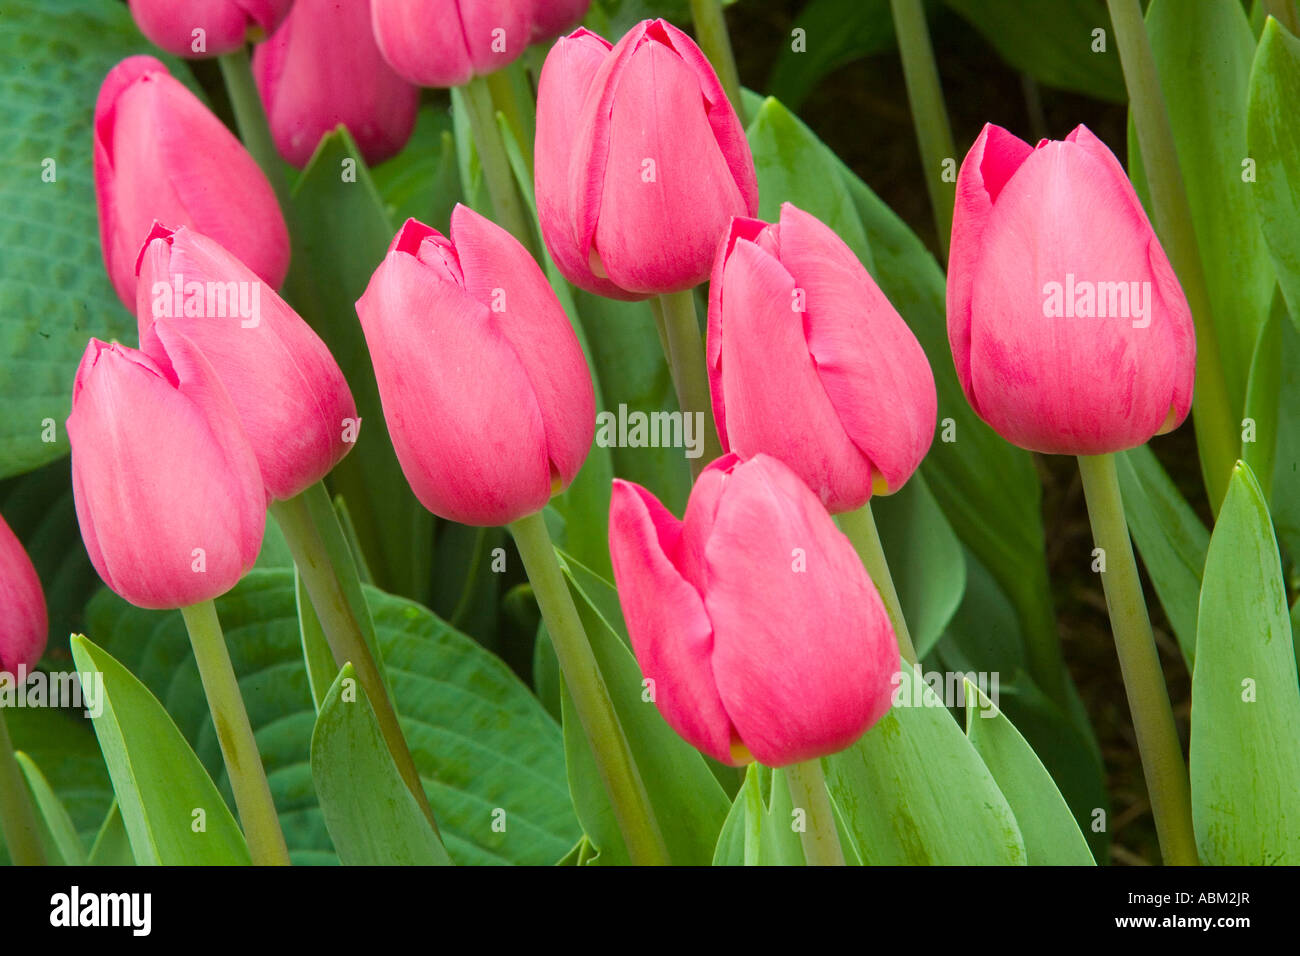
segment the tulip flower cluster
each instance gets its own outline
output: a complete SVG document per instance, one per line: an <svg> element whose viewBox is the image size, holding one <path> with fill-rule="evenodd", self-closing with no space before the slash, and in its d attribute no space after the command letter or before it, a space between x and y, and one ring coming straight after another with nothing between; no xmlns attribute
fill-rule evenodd
<svg viewBox="0 0 1300 956"><path fill-rule="evenodd" d="M1 460L0 708L15 675L74 665L103 684L88 710L114 791L107 819L71 819L63 777L36 768L43 717L0 723L0 846L15 863L84 862L78 834L97 825L95 862L430 864L481 862L643 864L1090 864L1107 860L1112 812L1151 830L1138 855L1172 864L1300 862L1300 759L1282 731L1300 720L1288 585L1297 576L1292 385L1295 244L1285 224L1297 40L1270 3L1250 71L1216 61L1210 103L1201 77L1151 84L1152 71L1206 56L1207 13L1185 9L1188 34L1170 35L1164 1L1108 5L1128 87L1139 180L1086 125L1033 145L988 122L959 167L919 0L888 4L904 70L937 226L938 258L783 104L742 91L718 0L692 2L693 31L659 18L630 24L605 0L133 0L112 8L140 45L108 55L82 37L99 86L80 97L97 207L104 296L58 330L16 314L7 358L40 371L30 397L10 394L25 423L48 376L61 393L27 462L48 461L66 437L71 460L28 481ZM1055 537L1051 575L1077 560L1104 595L1118 663L1093 678L1146 780L1141 806L1110 807L1099 738L1062 649L1046 543ZM1187 156L1194 114L1260 167L1250 207ZM1175 707L1155 638L1134 542L1191 676L1191 705ZM1191 414L1208 508L1193 508L1163 469L1176 457L1152 438L1176 430ZM1076 456L1083 493L1042 496L1032 454ZM630 406L657 429L652 443L597 437L597 422ZM1207 269L1220 226L1273 255ZM1086 509L1095 547L1082 549L1044 505ZM1216 5L1216 23L1244 52L1253 31L1237 5ZM200 686L211 721L167 710ZM50 541L74 516L81 542L61 556ZM114 293L136 321L101 321ZM92 567L106 589L72 594ZM1251 100L1235 114L1228 101L1249 79ZM785 59L773 80L800 87Z"/></svg>

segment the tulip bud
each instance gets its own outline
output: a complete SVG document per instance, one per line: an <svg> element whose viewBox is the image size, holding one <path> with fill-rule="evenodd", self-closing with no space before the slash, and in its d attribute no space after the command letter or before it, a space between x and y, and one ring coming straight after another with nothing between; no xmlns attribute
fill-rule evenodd
<svg viewBox="0 0 1300 956"><path fill-rule="evenodd" d="M436 3L425 0L370 0L373 35L385 59L399 75L420 86L449 87L465 85L474 75L487 75L510 64L525 50L532 38L536 1L464 0Z"/></svg>
<svg viewBox="0 0 1300 956"><path fill-rule="evenodd" d="M266 34L272 33L288 13L293 0L129 0L129 7L139 28L153 43L173 55L196 59L227 54L242 48L249 38L250 29Z"/></svg>
<svg viewBox="0 0 1300 956"><path fill-rule="evenodd" d="M46 648L48 629L47 609L40 582L34 567L25 550L4 519L0 516L0 672L17 673L20 667L30 670L34 668Z"/></svg>
<svg viewBox="0 0 1300 956"><path fill-rule="evenodd" d="M539 42L559 35L580 23L587 13L591 0L535 0L532 13L532 42Z"/></svg>
<svg viewBox="0 0 1300 956"><path fill-rule="evenodd" d="M287 228L270 184L254 160L229 130L156 59L144 55L127 58L110 71L100 89L94 115L94 169L101 243L107 271L123 304L134 310L136 298L136 260L155 220L193 227L226 246L272 287L280 286L288 269L290 248Z"/></svg>
<svg viewBox="0 0 1300 956"><path fill-rule="evenodd" d="M736 218L720 244L710 287L707 357L714 413L723 447L747 459L760 452L779 458L806 482L833 513L863 506L873 493L896 492L913 473L930 446L935 427L937 400L930 364L914 335L846 244L820 220L786 202L781 208L779 224Z"/></svg>
<svg viewBox="0 0 1300 956"><path fill-rule="evenodd" d="M436 515L469 525L501 525L535 512L573 480L587 455L594 433L594 389L586 361L573 329L536 262L510 233L459 204L451 216L450 240L422 223L409 219L398 233L357 306L377 378L385 418L403 471L418 499Z"/></svg>
<svg viewBox="0 0 1300 956"><path fill-rule="evenodd" d="M620 600L635 654L662 716L687 742L724 763L739 765L753 759L773 768L816 758L849 747L888 710L900 656L888 615L855 550L805 484L778 460L761 454L743 463L733 453L708 465L693 488L683 523L678 521L648 490L622 480L614 481L610 518L611 557Z"/></svg>
<svg viewBox="0 0 1300 956"><path fill-rule="evenodd" d="M547 58L539 84L535 185L540 219L547 246L561 271L577 286L606 296L614 286L625 300L692 288L708 276L718 239L733 216L754 216L758 207L757 179L744 131L707 59L688 36L662 19L641 23L601 56L605 41L583 30L557 42Z"/></svg>
<svg viewBox="0 0 1300 956"><path fill-rule="evenodd" d="M1035 149L998 126L986 125L965 159L959 173L952 234L947 303L949 338L959 381L973 409L1008 441L1033 451L1091 456L1134 447L1181 424L1191 407L1195 364L1195 336L1190 312L1177 279L1128 178L1109 149L1082 125L1061 141L1041 141Z"/></svg>
<svg viewBox="0 0 1300 956"><path fill-rule="evenodd" d="M268 494L273 499L289 499L322 478L351 450L357 427L357 413L347 382L325 344L298 314L235 257L210 238L184 228L174 230L157 223L140 255L137 311L141 349L169 374L179 353L196 348L207 359L231 399L256 456Z"/></svg>
<svg viewBox="0 0 1300 956"><path fill-rule="evenodd" d="M300 168L306 166L322 137L341 124L346 125L367 163L374 165L400 152L413 131L419 104L419 90L392 70L381 55L371 28L370 0L299 0L281 26L267 41L255 47L252 68L277 149L288 162Z"/></svg>
<svg viewBox="0 0 1300 956"><path fill-rule="evenodd" d="M157 609L183 607L219 596L233 587L256 560L264 530L266 499L257 462L231 400L210 366L196 350L186 351L169 374L138 350L91 339L77 372L67 430L72 450L72 478L76 511L85 547L97 572L109 587L133 605Z"/></svg>

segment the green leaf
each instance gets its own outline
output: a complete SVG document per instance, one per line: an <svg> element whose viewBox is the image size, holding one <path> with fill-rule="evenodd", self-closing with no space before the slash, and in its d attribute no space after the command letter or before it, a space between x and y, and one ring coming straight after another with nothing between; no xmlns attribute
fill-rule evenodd
<svg viewBox="0 0 1300 956"><path fill-rule="evenodd" d="M562 552L559 557L593 651L641 776L674 865L706 865L712 860L719 832L728 814L731 803L702 756L667 725L654 704L643 699L642 675L628 644L625 627L614 587ZM572 714L572 703L563 690L565 745L573 802L588 838L599 848L601 864L627 863L629 859L586 739Z"/></svg>
<svg viewBox="0 0 1300 956"><path fill-rule="evenodd" d="M976 685L965 680L966 734L1011 806L1024 841L1028 864L1033 865L1094 865L1092 853L1070 809L1050 775L1028 743L1007 718Z"/></svg>
<svg viewBox="0 0 1300 956"><path fill-rule="evenodd" d="M1193 820L1201 863L1212 865L1300 864L1300 747L1295 728L1300 727L1300 688L1282 571L1268 510L1257 481L1246 465L1237 464L1209 546L1200 603L1196 657L1192 687L1190 762Z"/></svg>
<svg viewBox="0 0 1300 956"><path fill-rule="evenodd" d="M890 496L873 498L871 505L890 570L917 654L922 657L937 643L961 602L966 584L966 562L960 542L930 492L923 476L917 473L898 492Z"/></svg>
<svg viewBox="0 0 1300 956"><path fill-rule="evenodd" d="M1285 301L1280 292L1274 295L1273 306L1255 344L1245 395L1241 457L1258 477L1265 500L1270 502L1276 454L1282 372L1282 327L1287 322ZM1245 433L1248 427L1250 431L1248 438Z"/></svg>
<svg viewBox="0 0 1300 956"><path fill-rule="evenodd" d="M745 780L720 833L712 866L806 866L801 837L794 828L793 804L785 771L750 764L746 770ZM861 858L857 847L844 822L842 814L832 798L841 845L847 865L861 865Z"/></svg>
<svg viewBox="0 0 1300 956"><path fill-rule="evenodd" d="M1242 154L1256 161L1256 182L1244 187L1253 195L1262 231L1293 320L1300 324L1300 121L1295 108L1300 95L1300 42L1271 17L1265 25L1249 76L1247 151Z"/></svg>
<svg viewBox="0 0 1300 956"><path fill-rule="evenodd" d="M372 365L354 305L385 255L394 232L363 159L345 128L325 135L295 187L287 216L293 241L293 259L284 290L285 297L325 341L349 383L362 423L355 449L330 473L331 488L344 496L368 565L380 587L420 600L425 598L430 578L433 518L414 497L403 475L388 434Z"/></svg>
<svg viewBox="0 0 1300 956"><path fill-rule="evenodd" d="M295 598L304 663L314 706L318 715L332 684L331 674L335 672L336 666L332 651L301 576L295 566L294 571Z"/></svg>
<svg viewBox="0 0 1300 956"><path fill-rule="evenodd" d="M451 211L462 196L458 176L456 146L449 112L426 104L420 109L411 139L400 153L371 170L371 176L383 201L386 217L390 223L402 223L413 217L435 228L445 235L449 228Z"/></svg>
<svg viewBox="0 0 1300 956"><path fill-rule="evenodd" d="M414 602L365 589L404 732L433 807L448 853L459 864L511 863L549 865L570 849L580 834L567 791L560 728L503 662ZM314 790L308 759L316 716L303 659L292 571L284 569L251 571L235 589L215 602L294 863L331 863L337 860ZM145 612L102 590L88 609L89 626L156 692L228 796L220 755L179 612ZM499 807L507 812L507 832L494 832L492 811Z"/></svg>
<svg viewBox="0 0 1300 956"><path fill-rule="evenodd" d="M373 709L350 663L342 668L326 695L317 718L311 741L312 777L330 835L342 863L349 865L451 865L451 860L400 775L386 745Z"/></svg>
<svg viewBox="0 0 1300 956"><path fill-rule="evenodd" d="M948 6L968 21L1012 67L1027 73L1046 85L1113 102L1124 102L1127 97L1109 16L1103 0L1035 0L1032 15L1028 15L1022 0L945 0ZM1105 51L1094 52L1095 30L1104 30Z"/></svg>
<svg viewBox="0 0 1300 956"><path fill-rule="evenodd" d="M140 863L160 865L213 865L250 864L249 853L239 826L201 763L157 698L115 658L79 634L72 639L72 654L80 672L99 672L102 676L103 712L93 722L114 786L134 855ZM201 809L206 817L204 832L193 831L194 813Z"/></svg>
<svg viewBox="0 0 1300 956"><path fill-rule="evenodd" d="M1274 281L1253 198L1261 186L1243 180L1243 159L1248 158L1246 108L1255 41L1240 0L1199 0L1195 3L1153 0L1146 12L1147 30L1172 128L1180 171L1185 185L1210 298L1210 306L1230 399L1239 420L1255 343L1268 313ZM1141 156L1130 116L1128 166L1140 194L1147 194Z"/></svg>
<svg viewBox="0 0 1300 956"><path fill-rule="evenodd" d="M23 773L37 814L41 841L45 849L46 859L53 863L64 865L86 865L86 853L70 817L48 781L31 757L20 751L14 754Z"/></svg>
<svg viewBox="0 0 1300 956"><path fill-rule="evenodd" d="M781 44L767 85L772 94L793 109L797 109L826 75L854 61L894 49L896 43L889 0L813 0L800 11L793 24L790 38ZM792 30L803 30L804 49L797 49Z"/></svg>
<svg viewBox="0 0 1300 956"><path fill-rule="evenodd" d="M88 863L92 866L135 866L135 860L131 850L129 839L117 802L114 800L93 844Z"/></svg>
<svg viewBox="0 0 1300 956"><path fill-rule="evenodd" d="M894 707L854 746L825 760L828 784L866 865L972 865L1025 864L1026 847L1011 807L973 746L927 684L904 662Z"/></svg>
<svg viewBox="0 0 1300 956"><path fill-rule="evenodd" d="M613 42L642 20L662 17L681 25L688 25L691 21L689 0L593 0L584 21L591 29Z"/></svg>
<svg viewBox="0 0 1300 956"><path fill-rule="evenodd" d="M72 379L89 337L136 342L136 319L120 303L106 275L100 249L92 171L92 114L101 82L112 67L131 54L150 53L162 59L182 83L191 80L182 62L159 53L140 35L125 5L94 0L69 0L56 4L35 0L5 0L0 33L0 116L5 117L6 145L0 164L0 206L5 212L0 241L0 371L0 477L23 473L69 452L62 426L69 412Z"/></svg>
<svg viewBox="0 0 1300 956"><path fill-rule="evenodd" d="M1146 445L1116 455L1116 466L1131 534L1190 671L1195 656L1198 606L1206 551L1210 538L1208 531Z"/></svg>
<svg viewBox="0 0 1300 956"><path fill-rule="evenodd" d="M1279 415L1270 506L1276 530L1288 556L1289 566L1293 568L1300 557L1300 416L1294 413L1300 406L1300 334L1292 323L1284 321L1281 325L1281 375L1278 399Z"/></svg>

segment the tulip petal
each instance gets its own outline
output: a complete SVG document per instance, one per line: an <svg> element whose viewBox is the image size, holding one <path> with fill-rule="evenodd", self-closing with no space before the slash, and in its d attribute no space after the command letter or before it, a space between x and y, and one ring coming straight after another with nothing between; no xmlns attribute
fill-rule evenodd
<svg viewBox="0 0 1300 956"><path fill-rule="evenodd" d="M983 249L983 237L992 208L1006 184L1033 151L1029 145L999 126L986 124L962 164L957 181L950 247L947 292L947 318L949 339L958 378L967 399L978 414L980 410L971 388L970 353L972 281Z"/></svg>
<svg viewBox="0 0 1300 956"><path fill-rule="evenodd" d="M753 242L738 239L724 269L722 288L724 315L721 325L720 377L726 398L726 425L730 448L746 459L763 452L779 458L795 471L835 511L860 507L871 495L872 471L870 463L846 433L819 377L805 337L801 315L795 311L795 280L780 262Z"/></svg>
<svg viewBox="0 0 1300 956"><path fill-rule="evenodd" d="M463 85L470 80L474 71L456 0L370 0L372 32L383 57L393 70L409 82L425 87L446 88Z"/></svg>
<svg viewBox="0 0 1300 956"><path fill-rule="evenodd" d="M713 672L724 707L746 748L766 766L783 766L835 752L852 744L890 708L892 675L899 669L899 653L883 604L853 548L799 478L767 455L759 455L733 470L718 505L707 547L710 585L704 602L714 629Z"/></svg>
<svg viewBox="0 0 1300 956"><path fill-rule="evenodd" d="M615 578L632 645L643 675L654 682L654 700L665 720L689 743L718 760L730 764L734 730L715 685L710 662L714 642L712 628L699 593L674 566L673 554L678 550L682 526L646 489L617 478L611 491L610 548Z"/></svg>
<svg viewBox="0 0 1300 956"><path fill-rule="evenodd" d="M129 6L136 24L150 41L173 55L185 57L205 57L223 55L244 46L247 29L247 14L238 4L227 0L189 0L181 4L173 0L130 0ZM195 51L195 30L202 30L204 51Z"/></svg>
<svg viewBox="0 0 1300 956"><path fill-rule="evenodd" d="M731 451L726 428L725 400L721 371L723 326L723 278L726 263L737 240L744 239L756 243L760 234L770 227L762 221L745 217L735 217L719 243L710 277L706 343L706 359L714 417L723 452Z"/></svg>
<svg viewBox="0 0 1300 956"><path fill-rule="evenodd" d="M16 674L19 668L34 669L46 647L48 632L47 609L39 578L30 558L8 524L0 516L0 608L4 609L0 622L0 670Z"/></svg>

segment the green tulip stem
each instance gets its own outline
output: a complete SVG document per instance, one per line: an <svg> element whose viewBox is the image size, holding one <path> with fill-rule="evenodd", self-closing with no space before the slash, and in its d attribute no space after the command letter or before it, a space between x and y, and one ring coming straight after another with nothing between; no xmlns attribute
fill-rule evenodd
<svg viewBox="0 0 1300 956"><path fill-rule="evenodd" d="M691 0L690 5L698 44L713 66L725 93L740 121L742 128L747 125L742 99L740 80L721 0Z"/></svg>
<svg viewBox="0 0 1300 956"><path fill-rule="evenodd" d="M250 59L246 46L219 57L219 64L242 141L269 181L282 209L288 210L290 193L285 172L285 165L275 145L251 69Z"/></svg>
<svg viewBox="0 0 1300 956"><path fill-rule="evenodd" d="M557 558L542 513L536 512L509 525L533 589L580 724L586 736L632 863L639 865L666 865L670 860L646 790Z"/></svg>
<svg viewBox="0 0 1300 956"><path fill-rule="evenodd" d="M955 198L955 182L947 181L943 176L945 163L955 163L957 159L950 123L946 109L922 0L891 0L892 13L908 96L924 172L924 179L931 202L942 259L947 260Z"/></svg>
<svg viewBox="0 0 1300 956"><path fill-rule="evenodd" d="M536 251L521 197L515 183L504 141L496 117L496 111L488 81L485 77L477 76L460 89L472 136L497 223L511 233L536 257Z"/></svg>
<svg viewBox="0 0 1300 956"><path fill-rule="evenodd" d="M318 482L294 498L273 503L271 511L281 529L331 650L336 665L340 668L350 662L373 708L382 734L402 779L437 834L439 829L381 672L349 601L343 583L343 575L357 576L355 566L339 568L331 558L324 536L333 535L340 551L348 547L323 484ZM311 507L313 497L318 507Z"/></svg>
<svg viewBox="0 0 1300 956"><path fill-rule="evenodd" d="M904 616L899 598L887 562L869 501L856 511L842 513L837 517L840 527L850 540L881 597L894 629L898 643L901 657L911 665L918 666L918 658Z"/></svg>
<svg viewBox="0 0 1300 956"><path fill-rule="evenodd" d="M218 740L253 863L257 865L290 865L290 860L261 759L232 665L215 607L210 600L180 609L186 625Z"/></svg>
<svg viewBox="0 0 1300 956"><path fill-rule="evenodd" d="M1193 420L1204 480L1211 509L1217 515L1237 459L1240 435L1225 379L1207 285L1172 130L1139 0L1107 0L1130 101L1130 108L1148 184L1152 211L1161 241L1180 283L1193 317L1196 337L1196 364Z"/></svg>
<svg viewBox="0 0 1300 956"><path fill-rule="evenodd" d="M523 103L510 67L490 73L486 78L494 109L503 116L513 135L530 175L534 169L534 158L533 151L535 118L529 115L528 108L531 104Z"/></svg>
<svg viewBox="0 0 1300 956"><path fill-rule="evenodd" d="M1113 454L1079 457L1078 462L1095 544L1101 550L1103 586L1122 675L1130 708L1163 859L1170 865L1197 865L1197 854L1191 810L1189 776L1184 760L1141 586L1124 511Z"/></svg>
<svg viewBox="0 0 1300 956"><path fill-rule="evenodd" d="M806 862L808 866L845 866L845 860L820 758L785 767L784 769L794 809L802 809L805 815L804 828L800 835Z"/></svg>
<svg viewBox="0 0 1300 956"><path fill-rule="evenodd" d="M42 866L47 864L34 809L24 775L17 760L5 720L3 707L0 707L0 828L12 862L21 866ZM17 680L16 675L10 675L10 679Z"/></svg>
<svg viewBox="0 0 1300 956"><path fill-rule="evenodd" d="M661 341L666 342L666 356L682 414L698 414L704 430L703 450L701 455L691 459L692 477L697 477L710 462L721 456L722 451L712 410L710 387L707 372L704 343L699 327L693 290L659 295L663 318Z"/></svg>

